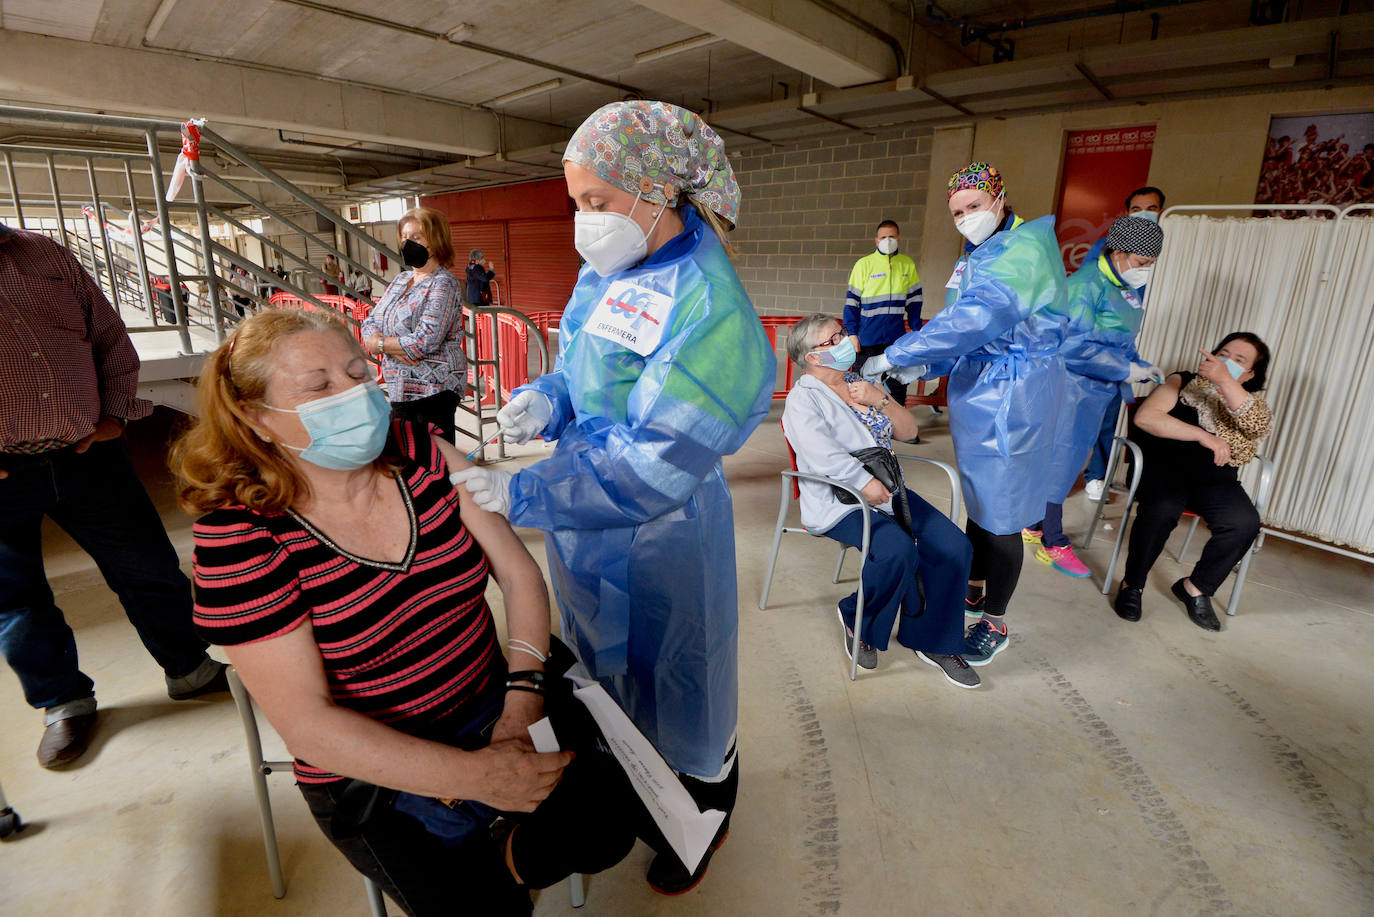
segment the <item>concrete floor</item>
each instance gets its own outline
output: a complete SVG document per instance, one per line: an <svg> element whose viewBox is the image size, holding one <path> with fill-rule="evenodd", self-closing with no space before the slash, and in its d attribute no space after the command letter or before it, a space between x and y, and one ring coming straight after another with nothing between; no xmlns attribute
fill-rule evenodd
<svg viewBox="0 0 1374 917"><path fill-rule="evenodd" d="M1012 645L986 668L979 691L958 690L894 643L874 671L850 683L832 606L854 583L830 584L834 543L801 535L786 537L767 612L757 607L786 456L777 421L778 408L727 467L735 499L739 569L742 784L730 837L700 888L678 899L656 897L641 879L650 854L642 845L620 866L588 881L586 915L1204 914L1349 915L1374 913L1374 671L1374 572L1370 566L1271 539L1254 561L1240 614L1218 635L1196 629L1166 591L1181 569L1167 554L1152 573L1141 624L1121 623L1091 581L1074 581L1028 558L1010 617ZM0 671L0 778L11 803L33 826L0 849L0 913L7 915L367 915L362 883L317 831L287 774L270 779L289 891L281 901L271 899L238 720L229 699L171 703L156 669L89 560L57 530L47 536L49 574L78 637L83 667L96 680L102 714L93 749L76 769L46 772L33 761L42 718L25 706L13 674ZM174 541L190 563L190 520L176 510L158 463L168 424L157 418L135 425L131 436ZM952 452L942 419L933 420L917 453L949 460ZM565 886L540 894L537 915L572 914ZM1078 494L1065 507L1069 532L1082 531L1089 504ZM1110 531L1084 557L1099 579L1110 554ZM939 479L922 473L914 487L939 502ZM543 562L542 538L525 531L526 542Z"/></svg>

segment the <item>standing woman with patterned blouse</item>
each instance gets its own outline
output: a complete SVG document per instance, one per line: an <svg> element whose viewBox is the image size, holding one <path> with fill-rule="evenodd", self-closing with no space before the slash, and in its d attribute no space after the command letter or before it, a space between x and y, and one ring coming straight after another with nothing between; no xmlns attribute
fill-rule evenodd
<svg viewBox="0 0 1374 917"><path fill-rule="evenodd" d="M447 219L439 212L429 208L415 208L406 212L397 223L400 252L408 269L399 273L389 284L380 301L361 326L367 352L380 357L386 393L395 417L436 425L444 439L454 443L456 411L465 386L467 363L464 351L461 281L448 269L454 256Z"/></svg>
<svg viewBox="0 0 1374 917"><path fill-rule="evenodd" d="M526 886L546 887L574 872L594 872L620 861L634 843L633 796L617 766L598 754L535 753L526 728L546 715L543 666L551 646L548 597L539 568L503 517L483 511L447 481L450 471L469 466L454 448L419 425L392 419L362 351L342 324L321 313L273 311L251 317L208 359L199 387L200 417L174 451L183 508L195 513L195 623L200 636L224 648L243 681L294 756L297 783L321 829L359 871L376 881L409 915L525 915L531 911ZM493 577L502 591L510 661L504 657L485 590Z"/></svg>

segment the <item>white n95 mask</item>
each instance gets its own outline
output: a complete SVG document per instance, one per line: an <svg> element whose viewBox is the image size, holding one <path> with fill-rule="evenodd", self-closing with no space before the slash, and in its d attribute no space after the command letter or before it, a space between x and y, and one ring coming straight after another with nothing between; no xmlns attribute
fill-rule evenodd
<svg viewBox="0 0 1374 917"><path fill-rule="evenodd" d="M1135 289L1146 286L1152 274L1153 270L1152 266L1131 268L1121 272L1121 278L1126 284Z"/></svg>
<svg viewBox="0 0 1374 917"><path fill-rule="evenodd" d="M898 251L899 245L897 238L893 237L886 237L878 241L877 248L880 253L889 256L893 255Z"/></svg>
<svg viewBox="0 0 1374 917"><path fill-rule="evenodd" d="M613 212L577 211L574 215L574 242L576 250L592 269L602 277L608 277L620 272L642 260L647 255L647 234L629 215ZM655 219L649 231L656 227L665 206ZM631 216L641 197L637 195L630 212Z"/></svg>
<svg viewBox="0 0 1374 917"><path fill-rule="evenodd" d="M956 229L971 243L976 246L981 244L989 238L995 231L999 222L999 218L994 212L997 202L1003 197L999 195L987 208L962 217L955 222Z"/></svg>

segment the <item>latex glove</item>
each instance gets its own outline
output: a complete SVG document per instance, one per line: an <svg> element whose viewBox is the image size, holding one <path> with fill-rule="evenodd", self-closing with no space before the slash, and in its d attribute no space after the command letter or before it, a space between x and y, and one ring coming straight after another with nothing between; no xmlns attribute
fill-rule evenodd
<svg viewBox="0 0 1374 917"><path fill-rule="evenodd" d="M510 509L510 484L513 477L512 473L493 468L473 466L450 475L450 481L455 487L461 485L466 488L479 508L508 517Z"/></svg>
<svg viewBox="0 0 1374 917"><path fill-rule="evenodd" d="M878 354L867 359L860 371L861 377L867 381L878 383L884 374L893 369L892 365L883 354Z"/></svg>
<svg viewBox="0 0 1374 917"><path fill-rule="evenodd" d="M887 378L894 379L901 384L909 384L923 378L928 372L928 366L920 364L909 366L893 367L886 372Z"/></svg>
<svg viewBox="0 0 1374 917"><path fill-rule="evenodd" d="M1152 364L1131 362L1127 379L1127 383L1141 383L1149 381L1160 383L1164 382L1164 375L1158 367Z"/></svg>
<svg viewBox="0 0 1374 917"><path fill-rule="evenodd" d="M497 419L500 432L509 441L519 444L524 444L537 435L546 427L553 415L553 405L546 395L531 390L518 392L511 401L498 412Z"/></svg>

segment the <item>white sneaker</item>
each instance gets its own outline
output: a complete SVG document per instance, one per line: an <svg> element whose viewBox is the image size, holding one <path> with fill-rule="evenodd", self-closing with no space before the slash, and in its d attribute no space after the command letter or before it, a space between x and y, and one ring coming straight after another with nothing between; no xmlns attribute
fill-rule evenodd
<svg viewBox="0 0 1374 917"><path fill-rule="evenodd" d="M1105 488L1105 482L1102 480L1091 480L1086 482L1085 487L1085 493L1091 501L1096 502L1101 501Z"/></svg>

